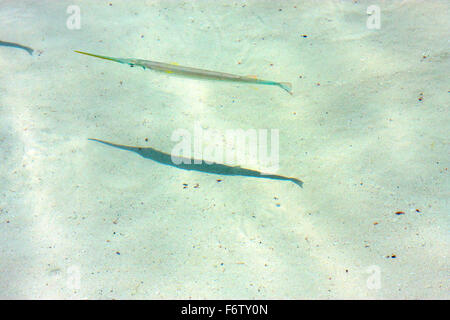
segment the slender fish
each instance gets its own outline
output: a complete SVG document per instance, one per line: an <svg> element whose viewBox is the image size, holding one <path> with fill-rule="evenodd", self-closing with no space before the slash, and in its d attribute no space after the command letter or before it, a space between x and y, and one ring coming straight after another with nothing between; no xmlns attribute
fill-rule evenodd
<svg viewBox="0 0 450 320"><path fill-rule="evenodd" d="M277 86L283 89L287 92L292 95L292 85L287 82L280 82L258 79L253 77L243 76L195 68L176 65L171 64L140 59L118 58L98 55L75 50L75 52L86 55L129 65L132 67L139 66L145 69L148 69L190 77L201 78L206 79L228 81L248 83Z"/></svg>
<svg viewBox="0 0 450 320"><path fill-rule="evenodd" d="M31 55L33 54L34 50L32 48L15 43L11 42L8 42L0 41L0 46L12 47L22 49L26 51Z"/></svg>

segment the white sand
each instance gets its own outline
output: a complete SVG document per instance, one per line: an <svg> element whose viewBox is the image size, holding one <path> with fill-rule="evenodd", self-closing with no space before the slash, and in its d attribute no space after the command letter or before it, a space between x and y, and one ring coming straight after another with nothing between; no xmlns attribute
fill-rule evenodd
<svg viewBox="0 0 450 320"><path fill-rule="evenodd" d="M294 1L281 4L274 1L199 2L160 1L60 1L0 1L0 40L16 42L41 50L41 55L29 56L25 51L0 46L0 298L74 299L269 298L449 299L449 181L448 176L449 156L449 1L347 1ZM176 128L192 131L195 123L210 129L280 129L280 174L300 178L305 182L303 190L290 182L251 178L218 176L164 166L134 154L86 140L94 137L122 144L150 146L169 153L175 143L169 139ZM265 79L293 82L293 97L276 87L183 79L72 53L72 49L119 57L134 57L239 74L255 74ZM368 4L378 4L381 9L381 29L369 30L366 26ZM81 7L81 30L70 30L66 26L68 4Z"/></svg>

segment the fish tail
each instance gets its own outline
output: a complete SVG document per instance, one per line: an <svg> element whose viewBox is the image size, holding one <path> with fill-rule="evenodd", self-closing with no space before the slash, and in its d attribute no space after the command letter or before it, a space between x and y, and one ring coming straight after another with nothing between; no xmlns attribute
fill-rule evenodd
<svg viewBox="0 0 450 320"><path fill-rule="evenodd" d="M291 181L302 188L303 188L303 181L300 180L295 178L290 178L289 180Z"/></svg>
<svg viewBox="0 0 450 320"><path fill-rule="evenodd" d="M288 82L280 82L278 83L277 84L277 85L286 91L291 95L293 94L292 91L292 84Z"/></svg>
<svg viewBox="0 0 450 320"><path fill-rule="evenodd" d="M98 58L112 61L125 64L133 64L130 59L121 58L117 58L105 56L93 54L85 52L74 50L74 52Z"/></svg>

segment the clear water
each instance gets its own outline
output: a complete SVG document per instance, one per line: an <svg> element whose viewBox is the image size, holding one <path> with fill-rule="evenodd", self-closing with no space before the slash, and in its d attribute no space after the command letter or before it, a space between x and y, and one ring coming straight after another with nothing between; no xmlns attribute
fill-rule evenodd
<svg viewBox="0 0 450 320"><path fill-rule="evenodd" d="M18 48L0 46L0 298L124 299L314 299L361 298L448 299L449 189L448 169L449 163L449 2L443 1L67 1L0 1L0 39L34 48L33 56ZM93 138L123 145L151 148L169 154L175 149L174 133L190 134L194 145L196 128L204 133L240 129L254 132L278 130L278 174L303 180L303 188L289 181L241 176L217 175L160 164L139 154L87 140ZM293 83L293 96L274 86L192 79L141 69L73 53L73 49L114 57L138 58ZM261 170L256 163L234 163L246 169ZM218 140L202 142L201 148L217 146Z"/></svg>

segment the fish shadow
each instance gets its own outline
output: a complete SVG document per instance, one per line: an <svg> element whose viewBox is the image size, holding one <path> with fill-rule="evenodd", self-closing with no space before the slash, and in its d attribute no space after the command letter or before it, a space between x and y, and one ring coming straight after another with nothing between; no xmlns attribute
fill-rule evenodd
<svg viewBox="0 0 450 320"><path fill-rule="evenodd" d="M180 169L227 176L237 176L261 178L268 179L290 181L303 189L303 182L296 178L279 175L265 174L259 171L242 168L239 166L232 166L215 163L209 164L202 161L190 158L173 156L150 147L137 147L117 144L97 139L88 139L94 141L113 147L120 149L134 152L147 159L152 160L161 164L171 166Z"/></svg>

